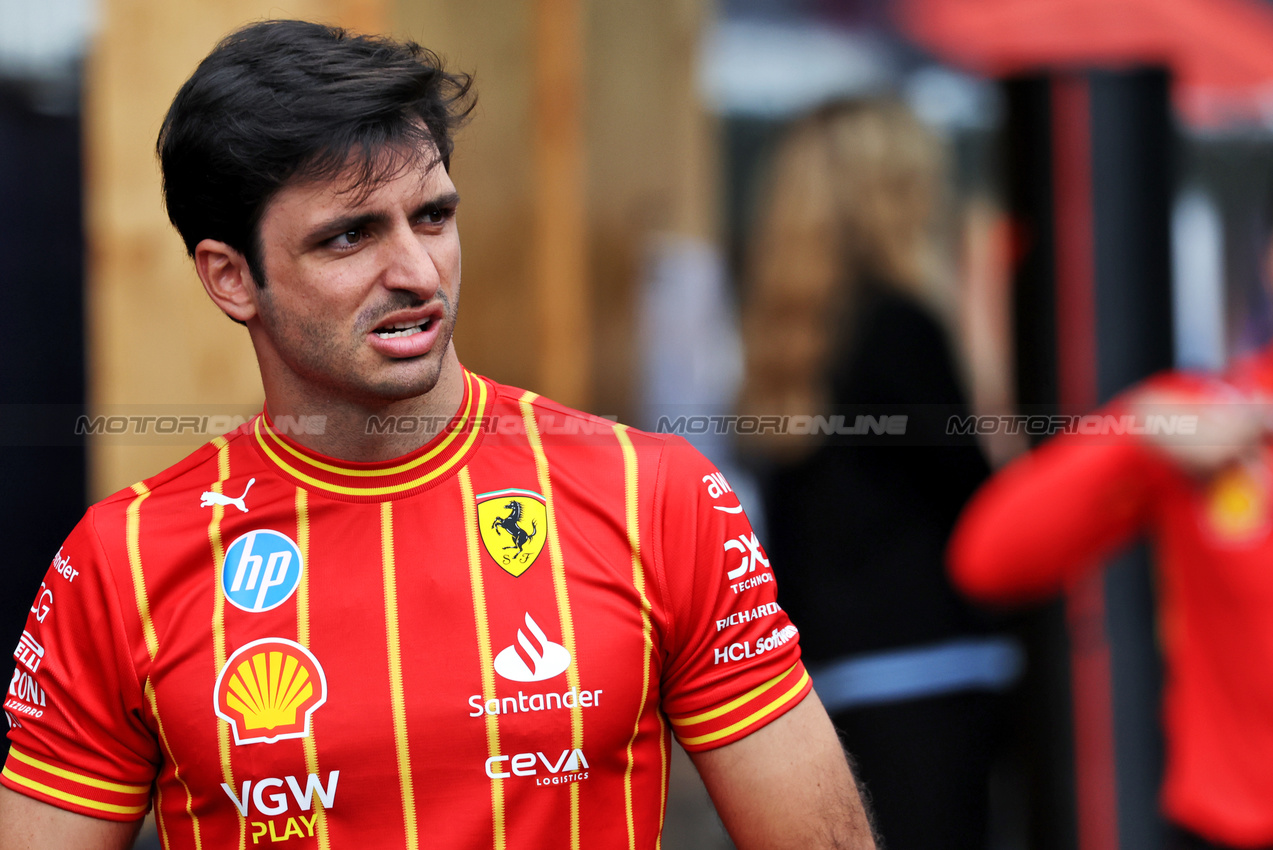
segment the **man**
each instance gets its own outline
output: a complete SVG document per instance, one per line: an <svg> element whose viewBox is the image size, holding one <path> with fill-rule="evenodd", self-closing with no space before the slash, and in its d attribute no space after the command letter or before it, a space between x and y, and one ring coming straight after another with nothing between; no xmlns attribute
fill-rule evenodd
<svg viewBox="0 0 1273 850"><path fill-rule="evenodd" d="M1273 389L1273 347L1216 377L1169 372L1130 392L1105 411L1081 420L1076 433L1058 438L1003 470L976 496L961 519L948 553L955 581L970 594L990 603L1024 602L1056 592L1141 534L1151 535L1157 555L1161 637L1167 672L1164 700L1166 767L1161 796L1164 813L1173 825L1172 850L1273 847L1273 547L1273 462L1263 410Z"/></svg>
<svg viewBox="0 0 1273 850"><path fill-rule="evenodd" d="M447 172L452 131L469 106L467 78L449 75L419 46L361 37L301 21L247 26L217 47L180 91L159 134L167 205L210 298L251 335L266 392L266 412L241 430L202 447L183 462L92 507L56 557L18 650L20 675L5 704L13 747L0 779L0 848L125 848L150 804L166 847L657 847L664 807L671 733L691 754L740 848L874 846L843 752L800 664L795 630L777 606L767 558L718 472L680 440L631 431L465 371L451 343L459 296L458 194Z"/></svg>

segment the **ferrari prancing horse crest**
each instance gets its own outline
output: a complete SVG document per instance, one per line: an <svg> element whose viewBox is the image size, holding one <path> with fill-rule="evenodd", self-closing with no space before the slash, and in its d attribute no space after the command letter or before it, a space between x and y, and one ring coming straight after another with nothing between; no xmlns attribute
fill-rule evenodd
<svg viewBox="0 0 1273 850"><path fill-rule="evenodd" d="M547 512L543 496L532 491L519 489L506 489L476 495L479 530L486 550L500 567L515 577L519 576L531 566L543 550L547 534Z"/></svg>

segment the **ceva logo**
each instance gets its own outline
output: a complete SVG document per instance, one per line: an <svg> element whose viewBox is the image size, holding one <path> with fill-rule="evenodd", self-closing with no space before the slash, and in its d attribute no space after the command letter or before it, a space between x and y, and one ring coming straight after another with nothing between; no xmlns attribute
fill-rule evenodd
<svg viewBox="0 0 1273 850"><path fill-rule="evenodd" d="M263 638L244 645L229 658L218 676L214 691L214 709L216 714L232 725L236 745L255 743L273 743L283 739L307 737L310 733L310 717L327 699L327 686L323 669L315 657L304 646L283 638Z"/></svg>
<svg viewBox="0 0 1273 850"><path fill-rule="evenodd" d="M512 756L500 755L488 758L485 763L486 775L493 779L506 779L512 776L524 777L535 776L539 773L541 763L551 778L537 779L536 784L555 784L587 778L588 763L581 749L573 748L564 750L554 763L542 752L517 754ZM511 767L511 772L504 768Z"/></svg>
<svg viewBox="0 0 1273 850"><path fill-rule="evenodd" d="M303 565L298 545L284 534L270 529L256 529L238 537L226 551L221 578L222 589L228 601L242 610L257 613L273 609L287 600L298 587Z"/></svg>
<svg viewBox="0 0 1273 850"><path fill-rule="evenodd" d="M545 680L557 676L566 670L571 662L571 656L564 646L550 641L530 615L525 613L525 624L537 643L532 642L520 628L517 633L517 644L505 647L494 659L494 668L499 675L508 680L520 682L532 682Z"/></svg>

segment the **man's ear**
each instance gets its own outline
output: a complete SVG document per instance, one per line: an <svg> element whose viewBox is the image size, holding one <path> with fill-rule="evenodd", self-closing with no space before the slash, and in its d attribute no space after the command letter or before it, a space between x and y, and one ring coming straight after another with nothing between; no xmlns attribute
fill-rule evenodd
<svg viewBox="0 0 1273 850"><path fill-rule="evenodd" d="M194 254L195 268L209 297L231 319L244 323L255 316L257 312L256 302L257 288L246 259L242 253L226 243L210 239L205 239L197 244Z"/></svg>

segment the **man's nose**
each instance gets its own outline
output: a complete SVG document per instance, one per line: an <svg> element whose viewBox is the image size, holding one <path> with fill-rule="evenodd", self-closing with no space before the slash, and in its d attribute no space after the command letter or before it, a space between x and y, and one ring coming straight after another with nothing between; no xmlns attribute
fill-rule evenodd
<svg viewBox="0 0 1273 850"><path fill-rule="evenodd" d="M386 249L385 267L383 274L384 283L387 288L406 290L416 293L421 299L426 301L432 298L440 285L440 274L429 247L429 237L417 233L405 222L392 230Z"/></svg>

